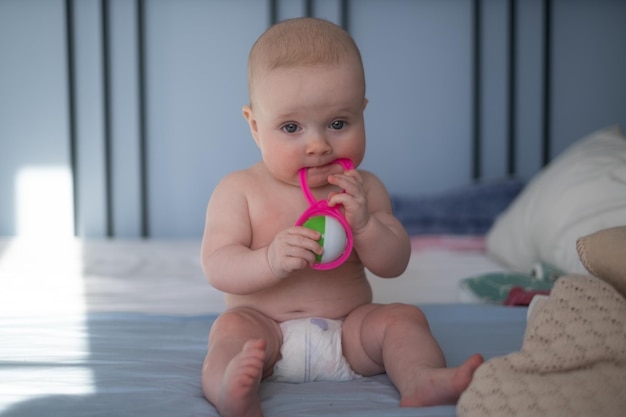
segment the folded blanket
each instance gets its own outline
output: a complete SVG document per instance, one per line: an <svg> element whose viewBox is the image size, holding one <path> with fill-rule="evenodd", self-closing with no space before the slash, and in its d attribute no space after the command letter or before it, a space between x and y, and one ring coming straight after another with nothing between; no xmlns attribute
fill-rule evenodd
<svg viewBox="0 0 626 417"><path fill-rule="evenodd" d="M521 416L608 416L623 417L626 413L626 299L609 284L593 276L570 275L561 278L557 281L548 299L534 309L530 316L521 351L487 361L477 370L470 385L458 402L457 412L460 417Z"/></svg>
<svg viewBox="0 0 626 417"><path fill-rule="evenodd" d="M466 278L460 281L459 286L474 298L482 302L509 305L528 305L532 299L534 294L545 294L549 293L556 280L565 273L557 268L546 263L537 263L529 273L509 272L495 272L483 274ZM521 297L518 291L522 291L524 293Z"/></svg>

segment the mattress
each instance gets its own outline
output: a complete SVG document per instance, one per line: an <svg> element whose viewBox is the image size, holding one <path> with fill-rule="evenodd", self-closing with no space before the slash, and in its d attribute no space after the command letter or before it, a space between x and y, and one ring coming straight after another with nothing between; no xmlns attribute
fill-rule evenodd
<svg viewBox="0 0 626 417"><path fill-rule="evenodd" d="M198 241L37 241L8 240L0 243L0 415L5 416L186 416L217 416L215 409L203 398L200 386L200 368L206 352L207 336L212 323L225 306L221 295L206 283L200 268ZM475 351L488 358L512 352L520 347L526 322L526 309L458 302L461 295L457 279L498 267L471 241L453 240L452 247L440 239L423 247L414 241L414 251L407 273L395 280L383 280L370 275L377 301L402 301L420 305L428 317L434 334L440 343L450 366L458 365ZM263 383L261 393L266 416L351 416L455 416L454 405L405 410L398 407L398 395L385 374L350 382L293 384Z"/></svg>

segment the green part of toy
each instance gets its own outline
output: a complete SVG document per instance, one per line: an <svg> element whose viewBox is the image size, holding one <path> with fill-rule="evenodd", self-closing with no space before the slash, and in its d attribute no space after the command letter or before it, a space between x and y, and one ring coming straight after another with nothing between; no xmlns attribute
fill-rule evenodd
<svg viewBox="0 0 626 417"><path fill-rule="evenodd" d="M314 216L304 222L303 226L317 231L322 235L318 242L324 249L323 255L316 255L316 263L329 263L339 258L345 250L347 242L347 238L342 225L334 218L330 216Z"/></svg>

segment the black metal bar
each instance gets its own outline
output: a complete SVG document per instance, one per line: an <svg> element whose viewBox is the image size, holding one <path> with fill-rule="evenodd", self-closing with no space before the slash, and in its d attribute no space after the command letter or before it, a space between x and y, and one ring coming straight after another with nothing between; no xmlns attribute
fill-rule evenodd
<svg viewBox="0 0 626 417"><path fill-rule="evenodd" d="M473 80L472 103L472 176L475 181L481 178L481 166L482 162L481 153L481 106L482 102L481 91L481 72L482 68L481 49L481 0L473 0L472 5L472 50L473 66L472 70Z"/></svg>
<svg viewBox="0 0 626 417"><path fill-rule="evenodd" d="M109 5L108 0L101 0L101 25L102 57L103 85L102 83L103 95L103 128L104 150L105 191L105 231L107 237L113 237L114 233L113 220L113 195L112 172L112 149L111 126L111 103L110 72L110 57L109 28Z"/></svg>
<svg viewBox="0 0 626 417"><path fill-rule="evenodd" d="M314 5L312 0L305 0L305 16L308 17L313 17L314 15Z"/></svg>
<svg viewBox="0 0 626 417"><path fill-rule="evenodd" d="M271 26L277 23L278 21L278 7L277 0L269 0L269 25Z"/></svg>
<svg viewBox="0 0 626 417"><path fill-rule="evenodd" d="M509 0L508 20L509 24L508 31L508 87L508 132L507 161L507 172L510 177L516 174L516 86L516 67L517 63L516 36L516 0Z"/></svg>
<svg viewBox="0 0 626 417"><path fill-rule="evenodd" d="M345 31L349 32L349 20L350 22L349 13L349 0L341 0L340 3L340 24Z"/></svg>
<svg viewBox="0 0 626 417"><path fill-rule="evenodd" d="M552 49L552 9L553 5L551 0L544 0L544 22L543 37L543 83L542 87L543 97L542 144L542 163L545 167L549 162L551 157L551 82L552 61L551 63Z"/></svg>
<svg viewBox="0 0 626 417"><path fill-rule="evenodd" d="M137 45L138 87L139 139L139 155L140 159L139 163L140 187L140 204L141 226L140 234L142 238L148 238L150 235L149 220L149 195L147 143L147 91L146 68L145 27L145 7L144 0L137 0Z"/></svg>
<svg viewBox="0 0 626 417"><path fill-rule="evenodd" d="M68 117L70 166L72 179L73 217L73 232L74 236L79 236L79 216L80 212L79 195L79 177L77 147L77 131L76 108L75 69L75 50L74 45L73 14L73 4L72 0L65 0L65 18L66 22L65 35L66 35L67 73Z"/></svg>

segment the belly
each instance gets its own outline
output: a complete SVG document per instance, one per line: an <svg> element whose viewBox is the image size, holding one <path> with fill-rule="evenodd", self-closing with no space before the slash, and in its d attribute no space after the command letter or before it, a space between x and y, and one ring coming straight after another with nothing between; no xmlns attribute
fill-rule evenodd
<svg viewBox="0 0 626 417"><path fill-rule="evenodd" d="M248 307L253 308L278 322L292 319L308 317L321 317L335 319L344 317L355 308L372 301L372 291L361 266L345 264L341 267L331 271L318 271L311 269L304 270L287 278L277 285L269 289L245 296L227 295L226 300L228 307Z"/></svg>

